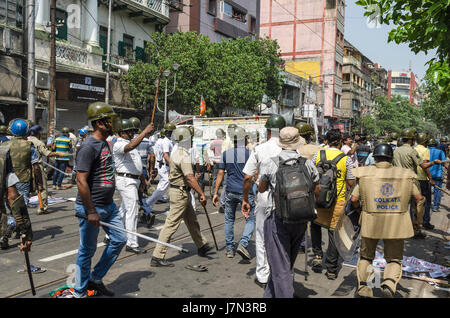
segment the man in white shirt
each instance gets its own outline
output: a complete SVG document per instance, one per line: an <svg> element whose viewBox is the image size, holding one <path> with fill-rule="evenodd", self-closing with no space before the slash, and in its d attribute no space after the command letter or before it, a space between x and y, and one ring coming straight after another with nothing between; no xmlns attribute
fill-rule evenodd
<svg viewBox="0 0 450 318"><path fill-rule="evenodd" d="M267 130L267 135L268 141L256 146L252 152L243 170L244 175L243 190L243 195L242 212L249 210L250 206L248 199L248 195L251 190L254 176L260 174L260 164L265 160L278 155L281 151L281 147L277 146L279 131L286 126L284 118L280 115L274 114L267 121L265 126ZM268 199L268 192L263 193L258 193L256 201L255 212L256 225L255 226L256 264L256 272L255 283L264 289L269 279L270 270L267 259L264 242L264 222L266 218L270 213L272 209L272 203Z"/></svg>
<svg viewBox="0 0 450 318"><path fill-rule="evenodd" d="M147 200L147 205L148 207L146 213L152 213L153 206L167 191L169 187L169 171L170 155L173 149L173 144L171 138L172 133L176 128L175 124L169 123L164 126L165 133L165 137L163 139L159 139L155 145L155 158L156 162L155 164L158 170L159 180L157 188L153 193Z"/></svg>
<svg viewBox="0 0 450 318"><path fill-rule="evenodd" d="M146 181L142 173L142 162L137 148L145 136L153 130L153 124L149 124L137 137L133 139L133 125L129 119L123 119L120 132L120 136L114 144L113 149L115 169L117 175L116 182L116 186L122 198L122 202L119 211L124 222L126 229L131 231L136 232L137 228L138 208L138 189L141 183L145 185ZM136 235L127 234L127 238L126 251L138 254L146 253L145 249L139 247Z"/></svg>

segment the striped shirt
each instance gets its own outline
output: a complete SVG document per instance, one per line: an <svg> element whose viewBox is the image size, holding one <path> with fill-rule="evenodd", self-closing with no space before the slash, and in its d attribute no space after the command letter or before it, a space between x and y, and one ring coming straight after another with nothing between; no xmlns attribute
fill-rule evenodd
<svg viewBox="0 0 450 318"><path fill-rule="evenodd" d="M69 154L70 153L71 145L71 139L68 137L63 135L58 137L57 137L54 142L56 147L56 152ZM54 158L57 160L62 160L67 161L71 158L68 156L63 156L65 157L60 157Z"/></svg>

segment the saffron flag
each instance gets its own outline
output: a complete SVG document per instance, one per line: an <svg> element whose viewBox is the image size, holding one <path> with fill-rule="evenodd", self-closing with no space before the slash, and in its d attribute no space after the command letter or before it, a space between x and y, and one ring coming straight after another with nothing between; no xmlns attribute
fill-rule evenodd
<svg viewBox="0 0 450 318"><path fill-rule="evenodd" d="M200 111L200 115L204 115L206 112L206 104L204 99L202 95L201 97Z"/></svg>

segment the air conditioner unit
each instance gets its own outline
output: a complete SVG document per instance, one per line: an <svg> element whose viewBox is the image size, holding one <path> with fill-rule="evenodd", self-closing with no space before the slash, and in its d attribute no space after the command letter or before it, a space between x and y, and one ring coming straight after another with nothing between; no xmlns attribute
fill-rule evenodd
<svg viewBox="0 0 450 318"><path fill-rule="evenodd" d="M49 72L44 71L36 70L35 77L35 84L36 88L45 89L49 89L50 84L49 79Z"/></svg>

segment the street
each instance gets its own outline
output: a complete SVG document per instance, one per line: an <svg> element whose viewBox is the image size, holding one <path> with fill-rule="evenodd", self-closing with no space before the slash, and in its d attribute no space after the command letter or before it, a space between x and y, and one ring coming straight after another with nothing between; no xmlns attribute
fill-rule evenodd
<svg viewBox="0 0 450 318"><path fill-rule="evenodd" d="M208 189L204 189L208 196L207 210L213 226L218 245L219 251L212 250L206 259L197 256L197 250L184 224L180 226L171 243L189 250L189 254L182 254L173 249L169 249L166 259L174 262L175 266L170 268L150 267L150 260L155 244L142 239L138 241L148 252L142 255L137 255L127 252L123 249L118 259L104 279L104 283L115 292L115 297L128 298L262 298L263 290L254 283L255 271L255 256L254 235L248 247L253 259L245 261L237 253L234 259L226 258L224 243L224 215L220 213L212 206ZM49 292L64 285L73 283L76 257L79 240L77 220L74 215L74 203L70 201L50 206L50 215L36 215L36 208L29 208L34 236L30 260L33 265L46 269L44 273L32 274L38 298L50 298ZM353 298L355 293L357 282L355 269L347 266L341 268L337 279L333 281L327 279L323 273L315 273L308 267L309 275L306 282L304 274L304 254L300 253L297 258L294 270L294 286L296 295L301 298ZM449 240L450 197L444 195L440 212L432 212L431 223L436 226L435 230L425 232L428 236L423 240L408 239L405 243L405 256L414 256L429 262L444 265L450 253L443 245ZM19 272L25 265L23 254L18 251L18 239L11 239L11 249L0 251L0 272L2 279L0 290L0 297L17 298L32 298L27 272ZM449 292L440 290L427 283L416 279L402 278L398 286L396 297L405 298L449 298ZM138 225L138 232L156 238L163 225L168 204L157 204L155 210L158 214L153 229L148 229L142 225ZM198 216L202 232L213 246L215 245L203 210ZM49 190L50 195L54 197L75 198L77 190L75 186L66 190ZM239 239L243 229L244 220L240 210L236 213L235 232L235 242ZM97 250L91 266L96 264L104 248L103 242L104 232L100 231ZM205 272L196 272L186 269L185 265L204 265L209 269ZM114 197L117 205L122 201L117 190ZM374 289L374 297L381 297L380 289ZM323 243L328 241L326 231L323 229ZM310 250L307 256L310 264L313 257ZM322 246L325 253L326 243Z"/></svg>

